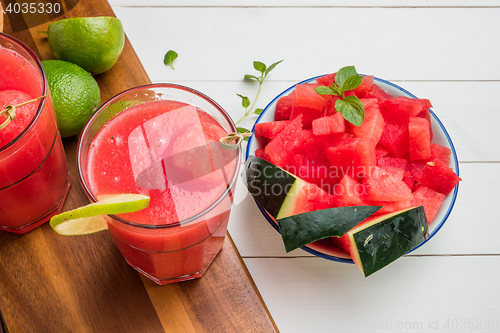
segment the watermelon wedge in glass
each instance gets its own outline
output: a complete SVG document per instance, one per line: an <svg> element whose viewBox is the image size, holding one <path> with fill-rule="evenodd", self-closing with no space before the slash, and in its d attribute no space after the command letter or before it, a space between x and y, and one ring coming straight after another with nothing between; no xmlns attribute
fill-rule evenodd
<svg viewBox="0 0 500 333"><path fill-rule="evenodd" d="M345 133L340 130L339 120L332 105L336 97L315 96L311 92L311 88L320 85L329 85L334 79L333 73L308 79L292 86L273 99L266 107L257 120L247 146L246 158L252 155L271 161L275 158L281 167L293 166L294 170L307 169L309 175L325 165L336 165L341 173L325 182L320 173L314 173L315 177L301 177L310 182L320 179L324 189L332 194L337 205L377 204L384 207L377 213L393 212L420 205L425 206L427 219L433 221L428 224L429 237L412 250L419 248L436 234L446 221L452 210L458 193L459 171L457 156L453 143L444 126L432 110L428 100L418 98L406 90L388 81L371 76L363 76L363 83L352 92L362 99L365 109L365 123L359 128L345 121ZM351 256L337 247L331 239L326 238L301 247L305 251L328 260L353 263ZM261 206L257 203L259 209L270 224L279 232L276 220ZM355 192L358 184L371 187L369 195L358 196ZM330 191L336 184L342 185L346 191L340 194ZM326 158L317 158L319 150L326 150ZM368 144L367 140L376 140L375 149ZM303 118L301 123L293 122L299 115ZM434 172L442 173L442 179L437 179ZM287 152L285 146L289 140L291 149ZM312 165L302 166L306 161L314 161ZM386 193L390 187L398 190L391 193ZM274 138L278 138L268 149L267 146ZM276 121L287 121L288 123L269 123ZM366 152L357 156L352 152ZM294 106L293 101L298 101L298 106ZM300 95L297 86L304 94ZM353 155L346 158L346 154Z"/></svg>

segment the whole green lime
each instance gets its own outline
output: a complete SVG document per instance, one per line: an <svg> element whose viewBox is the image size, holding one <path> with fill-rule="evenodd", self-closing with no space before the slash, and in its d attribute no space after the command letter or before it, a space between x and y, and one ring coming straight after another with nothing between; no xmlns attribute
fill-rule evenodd
<svg viewBox="0 0 500 333"><path fill-rule="evenodd" d="M53 22L49 24L47 33L49 46L51 51L56 59L68 61L76 64L95 75L106 71L113 67L120 55L123 49L125 41L125 37L123 27L121 21L114 17L82 17L65 19Z"/></svg>
<svg viewBox="0 0 500 333"><path fill-rule="evenodd" d="M44 60L42 64L46 74L57 120L57 124L62 137L67 137L79 134L88 120L95 112L99 106L101 99L99 86L91 74L77 65L72 63L60 60Z"/></svg>

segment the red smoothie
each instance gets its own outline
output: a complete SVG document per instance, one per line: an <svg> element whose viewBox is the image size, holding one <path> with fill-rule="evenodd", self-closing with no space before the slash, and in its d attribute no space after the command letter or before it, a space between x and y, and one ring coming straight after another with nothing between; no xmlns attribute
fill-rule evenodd
<svg viewBox="0 0 500 333"><path fill-rule="evenodd" d="M50 95L41 100L16 108L16 117L4 128L0 130L0 229L18 233L24 233L49 220L51 216L59 213L69 188L69 172L61 139L58 132ZM8 105L17 105L48 94L47 84L41 71L41 65L36 57L5 35L0 35L0 105L0 111ZM0 125L6 120L6 116L0 116Z"/></svg>
<svg viewBox="0 0 500 333"><path fill-rule="evenodd" d="M212 116L193 106L179 102L169 101L157 101L136 105L120 113L103 126L90 144L86 169L90 191L98 200L101 195L125 193L140 193L150 197L150 204L148 208L137 212L119 215L123 222L108 219L109 231L128 263L136 269L161 284L173 282L201 276L221 248L224 240L233 194L227 195L236 169L236 152L221 149L218 140L228 134Z"/></svg>

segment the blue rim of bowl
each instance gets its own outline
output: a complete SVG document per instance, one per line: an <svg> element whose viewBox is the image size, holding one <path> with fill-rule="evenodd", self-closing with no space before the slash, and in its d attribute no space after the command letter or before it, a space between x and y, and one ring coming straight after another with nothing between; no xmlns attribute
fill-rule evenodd
<svg viewBox="0 0 500 333"><path fill-rule="evenodd" d="M428 238L413 249L406 254L408 254L416 250L429 241L442 227L448 218L454 206L458 192L459 184L457 184L452 192L447 196L452 195L448 208L443 217L430 233ZM326 75L322 75L304 80L293 85L285 90L273 99L264 109L256 120L254 125L252 128L252 133L255 129L255 124L259 122L259 121L276 101L283 96L291 92L297 84L308 83ZM450 147L450 149L454 158L454 166L457 176L459 176L459 168L457 155L452 140L441 121L431 109L429 109L431 115L438 124L443 132ZM315 250L306 245L300 248L309 253L322 258L333 261L353 264L354 263L352 259L341 258ZM417 98L417 97L405 89L391 82L375 77L374 80L390 86L398 90L412 98ZM271 226L279 233L279 227L269 216L267 212L256 202L258 208ZM254 134L248 140L245 158L246 161L249 156L249 148L253 142L254 138Z"/></svg>

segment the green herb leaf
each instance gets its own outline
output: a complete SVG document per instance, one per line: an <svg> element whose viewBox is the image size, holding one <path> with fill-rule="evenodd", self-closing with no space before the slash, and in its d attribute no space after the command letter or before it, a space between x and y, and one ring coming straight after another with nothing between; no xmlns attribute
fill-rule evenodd
<svg viewBox="0 0 500 333"><path fill-rule="evenodd" d="M254 80L258 81L259 85L257 93L255 98L253 102L250 107L250 101L247 97L237 94L239 96L243 99L242 104L245 109L245 114L235 123L238 124L244 120L248 116L252 114L260 115L263 109L256 109L253 111L260 94L262 86L267 74L272 70L280 63L284 60L281 60L274 63L268 67L263 63L259 61L254 61L253 64L254 68L261 73L260 77L253 75L248 74L244 75L244 79L249 80Z"/></svg>
<svg viewBox="0 0 500 333"><path fill-rule="evenodd" d="M175 51L171 50L169 50L165 55L164 60L164 64L166 65L170 65L172 69L175 69L173 65L173 61L178 57L178 55Z"/></svg>
<svg viewBox="0 0 500 333"><path fill-rule="evenodd" d="M284 60L279 60L281 61L276 62L271 65L265 70L264 74L266 77L268 73L274 69L277 65L283 61Z"/></svg>
<svg viewBox="0 0 500 333"><path fill-rule="evenodd" d="M356 71L354 66L347 66L342 68L336 73L335 78L335 82L340 88L343 92L344 92L349 89L344 88L344 83L346 79L352 76L358 76L358 74Z"/></svg>
<svg viewBox="0 0 500 333"><path fill-rule="evenodd" d="M237 94L238 96L242 98L242 105L245 109L249 107L250 105L250 101L248 97L240 95L241 94Z"/></svg>
<svg viewBox="0 0 500 333"><path fill-rule="evenodd" d="M237 129L238 133L242 133L241 134L245 133L249 133L252 132L247 129L242 127L237 127ZM244 137L244 139L243 137L244 141L248 141L249 139L249 137Z"/></svg>
<svg viewBox="0 0 500 333"><path fill-rule="evenodd" d="M259 61L254 61L253 64L254 68L258 71L262 73L265 73L266 69L266 65L263 63Z"/></svg>
<svg viewBox="0 0 500 333"><path fill-rule="evenodd" d="M336 110L341 113L344 118L345 119L354 125L360 127L364 120L364 108L363 104L358 97L354 96L347 96L344 100L340 99L336 100L335 106Z"/></svg>
<svg viewBox="0 0 500 333"><path fill-rule="evenodd" d="M259 78L253 75L247 74L243 77L246 79L251 80L255 80L259 81Z"/></svg>
<svg viewBox="0 0 500 333"><path fill-rule="evenodd" d="M323 95L340 95L334 88L333 86L329 87L330 86L319 86L314 89L318 94Z"/></svg>
<svg viewBox="0 0 500 333"><path fill-rule="evenodd" d="M344 82L343 90L344 92L350 90L352 90L356 88L360 85L362 81L362 77L360 76L350 76L352 77L348 77Z"/></svg>

